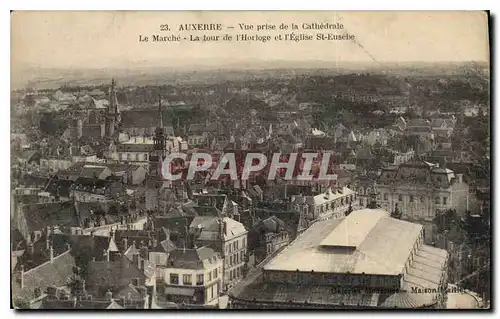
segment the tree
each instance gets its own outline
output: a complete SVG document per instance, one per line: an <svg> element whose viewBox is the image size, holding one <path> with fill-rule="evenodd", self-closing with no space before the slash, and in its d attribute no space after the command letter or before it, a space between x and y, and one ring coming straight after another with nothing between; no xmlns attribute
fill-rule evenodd
<svg viewBox="0 0 500 319"><path fill-rule="evenodd" d="M395 207L392 213L391 212L391 217L394 218L400 219L402 214L399 209L397 202L395 206Z"/></svg>

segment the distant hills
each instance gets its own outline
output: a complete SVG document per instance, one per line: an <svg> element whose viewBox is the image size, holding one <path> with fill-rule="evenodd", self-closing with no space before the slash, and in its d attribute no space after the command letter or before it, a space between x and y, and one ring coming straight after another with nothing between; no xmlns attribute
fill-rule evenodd
<svg viewBox="0 0 500 319"><path fill-rule="evenodd" d="M28 87L45 88L55 88L65 85L93 84L97 85L109 82L111 77L115 77L120 86L143 85L183 84L200 82L204 83L270 77L289 77L299 75L331 75L360 72L381 73L393 75L430 76L439 76L469 74L470 72L487 76L489 75L489 64L482 62L438 62L434 63L420 62L390 63L367 63L347 62L337 63L330 61L283 61L279 60L267 61L256 60L224 64L223 68L215 61L204 61L198 65L194 63L184 68L146 66L139 64L132 69L119 68L99 69L85 69L81 68L69 69L22 67L11 71L11 89L19 89Z"/></svg>

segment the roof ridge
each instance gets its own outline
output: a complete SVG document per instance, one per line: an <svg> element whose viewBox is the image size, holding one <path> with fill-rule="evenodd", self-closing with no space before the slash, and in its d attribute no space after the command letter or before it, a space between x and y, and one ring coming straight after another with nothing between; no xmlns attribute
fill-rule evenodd
<svg viewBox="0 0 500 319"><path fill-rule="evenodd" d="M56 256L51 260L49 260L39 265L24 272L23 271L23 275L27 275L26 274L41 267L48 264L52 264L54 260L55 260L60 257L66 254L70 253L70 250L66 250L66 251Z"/></svg>

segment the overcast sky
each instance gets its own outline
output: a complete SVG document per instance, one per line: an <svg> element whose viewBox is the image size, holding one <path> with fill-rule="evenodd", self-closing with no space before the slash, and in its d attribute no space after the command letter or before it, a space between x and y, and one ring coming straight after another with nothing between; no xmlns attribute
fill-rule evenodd
<svg viewBox="0 0 500 319"><path fill-rule="evenodd" d="M417 61L428 62L451 61L489 61L487 14L479 12L283 12L103 12L16 12L12 14L11 60L13 69L23 66L54 68L129 68L144 66L188 67L193 64L221 65L256 60L328 61L341 63L345 61L356 62L371 62L370 54L379 62L396 62ZM171 29L176 29L180 23L222 23L224 27L235 26L232 31L227 29L222 33L241 34L236 25L240 22L277 24L283 23L342 22L347 32L353 34L364 49L350 41L322 41L251 43L225 42L211 43L138 43L139 34L151 37L152 34L172 34L159 32L160 25L168 23ZM269 34L274 38L275 32L258 32L262 35ZM253 31L246 31L250 35L257 34Z"/></svg>

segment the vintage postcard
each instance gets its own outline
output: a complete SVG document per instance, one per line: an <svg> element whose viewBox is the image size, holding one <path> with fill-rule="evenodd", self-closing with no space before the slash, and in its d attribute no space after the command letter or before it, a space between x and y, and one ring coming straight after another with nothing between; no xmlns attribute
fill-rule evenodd
<svg viewBox="0 0 500 319"><path fill-rule="evenodd" d="M11 13L11 307L18 309L147 309L375 309L491 309L491 239L490 220L491 130L489 13L480 11L36 11L16 11Z"/></svg>

